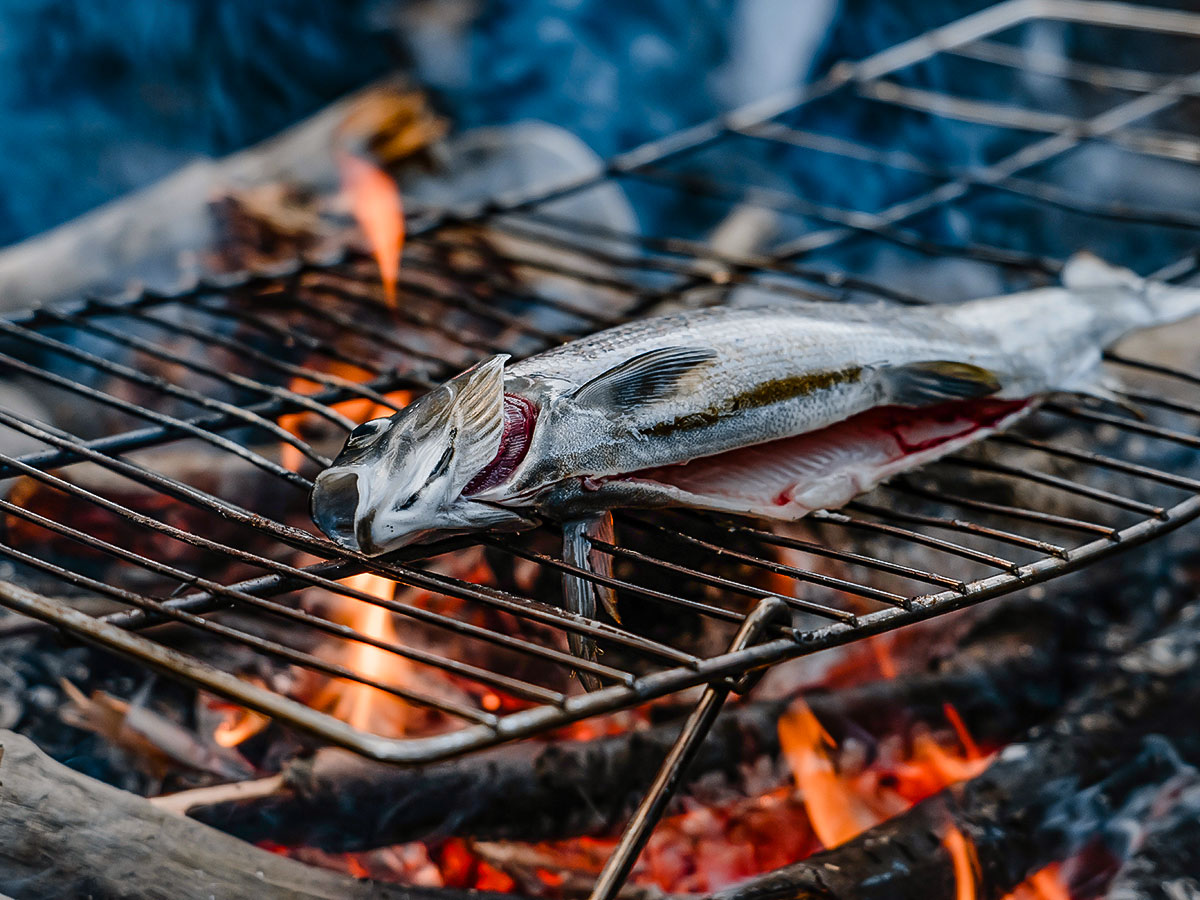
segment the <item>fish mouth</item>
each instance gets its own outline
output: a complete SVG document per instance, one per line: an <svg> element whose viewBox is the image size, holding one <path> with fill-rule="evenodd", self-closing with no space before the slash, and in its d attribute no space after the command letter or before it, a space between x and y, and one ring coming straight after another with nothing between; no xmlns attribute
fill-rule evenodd
<svg viewBox="0 0 1200 900"><path fill-rule="evenodd" d="M385 549L377 546L372 539L372 532L376 511L372 509L366 512L355 524L354 534L359 550L367 555L376 555Z"/></svg>
<svg viewBox="0 0 1200 900"><path fill-rule="evenodd" d="M359 519L357 514L360 500L359 475L352 471L330 469L320 474L317 478L310 496L310 513L314 522L323 533L342 548L356 552L371 553L372 542L370 536L370 530L374 517L373 511Z"/></svg>
<svg viewBox="0 0 1200 900"><path fill-rule="evenodd" d="M363 473L350 469L331 468L318 475L310 496L310 513L314 522L323 533L343 550L368 556L378 556L438 536L456 532L454 528L441 529L415 528L381 539L377 526L388 521L389 509L365 503Z"/></svg>

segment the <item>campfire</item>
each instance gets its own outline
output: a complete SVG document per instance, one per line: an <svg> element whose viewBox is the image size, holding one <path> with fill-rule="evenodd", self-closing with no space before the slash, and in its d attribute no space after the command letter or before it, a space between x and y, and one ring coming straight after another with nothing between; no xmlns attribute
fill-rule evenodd
<svg viewBox="0 0 1200 900"><path fill-rule="evenodd" d="M173 287L49 304L1 319L5 432L0 647L0 894L46 896L478 897L929 898L1047 900L1189 895L1200 888L1195 838L1200 759L1190 715L1200 699L1197 559L1188 522L1200 515L1199 363L1195 321L1128 339L1106 358L1120 383L1107 403L1055 396L1009 430L881 486L844 507L788 524L679 509L618 511L613 535L590 539L607 564L589 571L572 562L553 521L523 532L453 536L374 558L343 550L313 527L308 492L357 425L396 413L486 354L526 355L655 312L764 302L941 303L1055 283L1069 252L1088 247L1154 278L1184 284L1196 274L1195 76L1179 73L1200 39L1200 15L1106 2L1010 0L856 62L839 64L811 85L600 163L572 137L531 125L454 133L420 93L388 83L363 91L274 142L231 158L228 183L204 199L216 236L190 255L198 275ZM570 613L561 606L564 573L614 589L619 617ZM154 190L126 208L154 216ZM571 652L582 638L600 645L594 660Z"/></svg>

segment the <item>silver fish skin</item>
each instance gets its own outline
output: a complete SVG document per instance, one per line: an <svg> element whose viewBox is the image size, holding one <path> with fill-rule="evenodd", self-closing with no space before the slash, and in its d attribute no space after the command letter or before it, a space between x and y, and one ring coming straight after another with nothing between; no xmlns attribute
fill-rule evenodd
<svg viewBox="0 0 1200 900"><path fill-rule="evenodd" d="M507 357L492 357L391 418L360 426L332 467L318 477L311 502L315 521L345 547L373 555L447 532L526 526L531 512L565 519L584 518L621 506L687 505L787 518L841 503L893 474L936 458L1009 424L1039 398L1053 392L1106 393L1099 366L1103 349L1128 332L1200 313L1200 290L1151 282L1085 254L1068 261L1062 286L938 307L850 306L796 302L771 308L715 308L631 322L506 366ZM873 410L914 410L912 451L890 426L882 431L861 417ZM957 409L976 400L992 404L991 418L954 425Z"/></svg>

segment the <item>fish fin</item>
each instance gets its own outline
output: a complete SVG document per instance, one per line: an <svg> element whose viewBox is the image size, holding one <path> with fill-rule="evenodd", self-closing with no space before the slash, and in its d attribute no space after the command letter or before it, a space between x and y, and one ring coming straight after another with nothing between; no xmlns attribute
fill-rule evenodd
<svg viewBox="0 0 1200 900"><path fill-rule="evenodd" d="M612 534L612 517L609 512L600 516L566 522L563 527L563 561L588 572L606 576L611 573L611 561L608 555L593 550L588 538L595 537L610 541ZM615 594L610 587L598 584L571 573L564 573L562 580L564 606L567 610L594 619L598 598L610 613L615 612ZM568 644L571 652L582 660L595 661L599 652L595 641L584 635L568 632ZM577 673L584 688L589 691L598 690L602 685L595 675L581 670Z"/></svg>
<svg viewBox="0 0 1200 900"><path fill-rule="evenodd" d="M603 515L591 521L586 533L588 538L602 541L612 544L615 540L613 515L606 511ZM614 621L621 625L621 618L616 602L616 592L608 585L593 583L593 589L605 610ZM591 570L597 574L606 577L612 577L612 556L600 549L593 546L590 549L589 558Z"/></svg>
<svg viewBox="0 0 1200 900"><path fill-rule="evenodd" d="M453 424L454 460L459 472L468 481L494 458L499 448L503 430L504 365L509 358L507 354L498 354L478 363L446 383L452 394L449 410Z"/></svg>
<svg viewBox="0 0 1200 900"><path fill-rule="evenodd" d="M998 376L990 370L969 363L941 360L932 360L885 367L880 373L890 400L901 405L918 407L956 400L977 399L997 393L1003 387Z"/></svg>
<svg viewBox="0 0 1200 900"><path fill-rule="evenodd" d="M681 378L698 366L714 358L717 354L713 349L696 347L668 347L640 354L613 367L588 381L574 392L573 399L582 405L625 412L634 410L641 405L663 399L673 391Z"/></svg>
<svg viewBox="0 0 1200 900"><path fill-rule="evenodd" d="M1121 395L1121 391L1124 386L1120 380L1103 372L1097 363L1097 369L1088 377L1081 378L1077 384L1054 393L1082 399L1094 407L1119 410L1142 422L1147 420L1146 412L1137 404Z"/></svg>

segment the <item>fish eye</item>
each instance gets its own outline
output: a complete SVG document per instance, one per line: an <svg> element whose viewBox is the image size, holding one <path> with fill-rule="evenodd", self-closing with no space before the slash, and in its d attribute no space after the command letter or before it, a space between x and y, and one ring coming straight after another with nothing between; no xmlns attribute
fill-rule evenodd
<svg viewBox="0 0 1200 900"><path fill-rule="evenodd" d="M346 442L346 449L360 449L366 446L385 430L390 419L386 418L377 418L358 425L349 435Z"/></svg>

